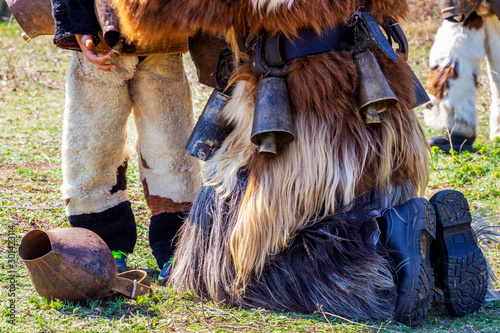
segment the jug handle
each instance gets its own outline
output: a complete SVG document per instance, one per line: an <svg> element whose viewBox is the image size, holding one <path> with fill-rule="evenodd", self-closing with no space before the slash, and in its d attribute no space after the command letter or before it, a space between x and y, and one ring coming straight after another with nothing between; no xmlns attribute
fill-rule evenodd
<svg viewBox="0 0 500 333"><path fill-rule="evenodd" d="M117 275L117 281L115 285L112 289L113 292L117 292L122 294L129 298L136 299L140 296L148 293L151 291L150 286L150 281L149 277L145 271L139 270L133 270L122 273Z"/></svg>

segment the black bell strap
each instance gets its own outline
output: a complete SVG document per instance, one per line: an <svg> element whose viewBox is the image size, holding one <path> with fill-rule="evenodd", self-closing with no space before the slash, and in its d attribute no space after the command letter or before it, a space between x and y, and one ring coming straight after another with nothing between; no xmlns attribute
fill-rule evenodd
<svg viewBox="0 0 500 333"><path fill-rule="evenodd" d="M282 58L285 63L292 59L303 56L317 54L332 51L349 51L353 44L353 37L351 28L343 25L339 25L332 28L326 29L320 34L312 30L302 30L297 37L291 39L281 38L280 47L282 54Z"/></svg>
<svg viewBox="0 0 500 333"><path fill-rule="evenodd" d="M319 34L314 30L303 30L299 31L298 35L291 38L287 38L281 34L271 35L263 34L256 36L248 43L247 51L250 57L250 64L255 75L266 75L270 74L279 76L279 69L283 67L288 61L298 57L316 54L333 51L349 51L353 44L353 36L352 29L345 25L338 25L333 27L325 29Z"/></svg>
<svg viewBox="0 0 500 333"><path fill-rule="evenodd" d="M339 25L323 29L320 33L311 29L299 31L296 37L287 38L282 34L271 35L263 33L253 37L246 45L246 50L250 58L250 65L254 74L258 76L285 76L283 69L287 62L298 57L333 51L345 51L350 52L359 47L379 48L396 62L398 58L392 47L393 40L399 45L398 51L407 55L408 45L406 38L397 21L388 16L381 25L387 36L382 33L380 26L370 12L358 11L351 16L348 25Z"/></svg>

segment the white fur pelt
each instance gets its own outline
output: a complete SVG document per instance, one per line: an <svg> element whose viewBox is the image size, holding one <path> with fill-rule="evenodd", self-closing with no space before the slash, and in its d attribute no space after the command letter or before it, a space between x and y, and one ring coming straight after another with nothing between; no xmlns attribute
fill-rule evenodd
<svg viewBox="0 0 500 333"><path fill-rule="evenodd" d="M484 19L485 28L487 40L486 47L486 52L488 59L487 67L490 84L491 94L490 117L490 139L494 139L496 136L500 137L500 19L495 16L489 16Z"/></svg>
<svg viewBox="0 0 500 333"><path fill-rule="evenodd" d="M430 63L431 71L427 85L427 89L431 100L430 108L424 111L425 122L428 126L437 130L446 130L452 133L470 137L475 135L477 131L477 112L476 108L477 90L477 81L479 76L482 61L487 57L491 92L490 119L490 139L500 135L500 101L499 97L500 81L500 21L496 15L487 14L476 18L476 24L454 23L444 20L436 35L435 41L430 53Z"/></svg>
<svg viewBox="0 0 500 333"><path fill-rule="evenodd" d="M63 196L67 203L66 210L69 215L75 215L100 212L128 200L126 190L112 191L117 182L117 168L130 158L126 145L128 119L133 109L138 131L137 148L139 159L140 177L148 186L149 194L171 199L177 203L192 202L201 184L199 173L199 163L183 150L193 124L193 119L189 87L184 74L181 55L151 55L138 65L138 57L113 57L111 62L118 66L109 73L104 73L88 62L81 53L75 53L72 60L66 88L67 95L65 108L62 153L63 184L62 188ZM168 93L163 89L168 86Z"/></svg>

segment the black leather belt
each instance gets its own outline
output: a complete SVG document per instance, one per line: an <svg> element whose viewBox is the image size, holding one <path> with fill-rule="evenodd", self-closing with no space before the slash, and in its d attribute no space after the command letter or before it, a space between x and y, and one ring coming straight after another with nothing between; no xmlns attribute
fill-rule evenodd
<svg viewBox="0 0 500 333"><path fill-rule="evenodd" d="M349 50L353 44L353 37L352 30L346 26L337 26L326 30L325 30L320 34L312 30L306 30L300 31L298 37L291 39L281 38L281 42L280 42L283 60L286 62L297 57L322 53L332 51L338 51Z"/></svg>
<svg viewBox="0 0 500 333"><path fill-rule="evenodd" d="M388 16L381 25L386 35L384 35L379 25L370 12L358 11L351 16L347 25L340 25L323 29L320 34L313 30L302 30L294 37L288 38L281 34L269 35L265 33L255 36L247 43L245 48L250 58L250 65L254 74L258 76L267 75L282 77L286 75L284 68L285 64L291 60L298 57L333 51L363 52L372 49L379 48L396 62L398 58L392 47L392 41L396 42L399 46L397 51L404 54L408 55L408 43L404 34L397 21Z"/></svg>
<svg viewBox="0 0 500 333"><path fill-rule="evenodd" d="M281 34L271 35L263 34L256 36L250 40L246 49L250 57L250 64L255 75L266 75L270 73L274 75L280 76L279 71L286 63L293 59L298 57L322 53L332 51L347 51L352 47L354 40L352 29L345 25L340 25L325 29L319 34L313 30L303 30L299 31L298 35L291 38L288 38Z"/></svg>

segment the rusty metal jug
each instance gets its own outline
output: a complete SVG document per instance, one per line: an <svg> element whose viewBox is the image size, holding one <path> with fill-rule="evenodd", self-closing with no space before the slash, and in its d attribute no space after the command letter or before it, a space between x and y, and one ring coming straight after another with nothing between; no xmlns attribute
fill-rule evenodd
<svg viewBox="0 0 500 333"><path fill-rule="evenodd" d="M71 228L59 228L47 231L37 230L30 231L22 238L18 253L26 266L32 283L38 293L48 299L59 299L65 301L80 302L101 299L113 293L118 292L134 299L150 290L150 281L145 271L130 271L118 275L116 263L111 251L102 239L92 231L82 228L73 227Z"/></svg>

